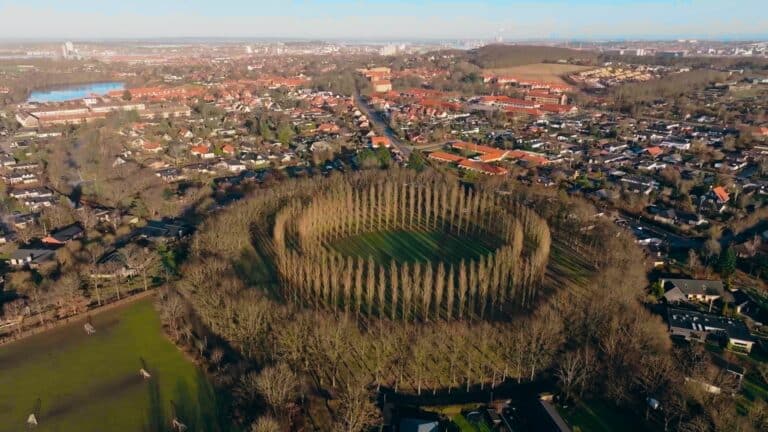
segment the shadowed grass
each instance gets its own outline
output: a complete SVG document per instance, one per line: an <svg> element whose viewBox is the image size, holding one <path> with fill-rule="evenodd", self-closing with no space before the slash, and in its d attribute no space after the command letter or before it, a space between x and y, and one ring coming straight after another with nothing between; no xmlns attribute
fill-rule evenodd
<svg viewBox="0 0 768 432"><path fill-rule="evenodd" d="M343 255L357 257L372 257L376 261L383 264L389 263L393 259L399 263L406 262L430 261L457 262L463 259L476 259L483 255L489 255L495 248L483 241L467 237L458 237L448 233L433 231L377 231L341 239L331 243L330 248Z"/></svg>

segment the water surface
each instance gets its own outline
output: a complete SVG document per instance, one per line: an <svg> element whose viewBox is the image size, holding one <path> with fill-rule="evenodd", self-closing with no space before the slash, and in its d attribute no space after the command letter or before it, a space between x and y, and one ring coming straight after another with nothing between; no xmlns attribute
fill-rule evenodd
<svg viewBox="0 0 768 432"><path fill-rule="evenodd" d="M79 84L73 85L59 86L43 90L33 91L29 97L28 102L48 103L49 102L61 102L80 99L84 98L90 95L105 95L112 91L121 90L125 90L125 83L121 82L98 82L100 83Z"/></svg>

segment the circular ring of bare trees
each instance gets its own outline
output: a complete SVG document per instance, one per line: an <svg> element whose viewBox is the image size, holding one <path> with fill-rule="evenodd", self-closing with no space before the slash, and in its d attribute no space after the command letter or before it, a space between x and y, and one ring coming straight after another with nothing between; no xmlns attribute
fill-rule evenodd
<svg viewBox="0 0 768 432"><path fill-rule="evenodd" d="M286 197L275 213L271 236L271 251L274 256L283 297L300 305L322 309L351 312L367 316L399 320L455 320L481 318L509 304L526 305L532 301L543 277L549 258L551 238L548 224L533 211L523 206L509 205L493 193L467 191L458 184L440 179L421 179L405 182L379 177L370 182L336 181L315 190L314 195L302 193ZM334 242L348 237L376 231L441 231L472 242L492 238L500 246L490 253L475 259L462 259L459 263L439 262L376 262L373 258L343 256L329 246Z"/></svg>

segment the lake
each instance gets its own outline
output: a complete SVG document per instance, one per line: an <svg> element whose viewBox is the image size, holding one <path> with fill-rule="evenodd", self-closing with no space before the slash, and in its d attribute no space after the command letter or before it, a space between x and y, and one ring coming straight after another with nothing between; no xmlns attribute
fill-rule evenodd
<svg viewBox="0 0 768 432"><path fill-rule="evenodd" d="M45 90L33 91L29 97L28 102L48 103L49 102L60 102L81 99L93 94L100 95L105 95L112 91L121 90L125 90L125 83L121 82L100 82L96 83L69 85L50 88Z"/></svg>

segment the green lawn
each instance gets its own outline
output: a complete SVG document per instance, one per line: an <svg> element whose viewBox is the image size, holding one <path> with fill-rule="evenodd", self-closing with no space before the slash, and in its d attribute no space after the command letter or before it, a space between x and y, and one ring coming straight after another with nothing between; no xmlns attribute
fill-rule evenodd
<svg viewBox="0 0 768 432"><path fill-rule="evenodd" d="M460 432L491 432L490 427L484 421L478 424L473 424L468 421L463 415L459 414L451 419L454 424L459 427Z"/></svg>
<svg viewBox="0 0 768 432"><path fill-rule="evenodd" d="M162 334L159 318L149 298L92 317L97 333L86 337L81 320L0 348L0 432L16 432L24 429L27 417L39 402L38 431L74 432L103 431L159 431L167 429L172 399L191 430L208 429L219 420L214 418L217 408L216 395L192 363ZM146 382L139 375L143 360L153 376Z"/></svg>
<svg viewBox="0 0 768 432"><path fill-rule="evenodd" d="M747 376L742 382L742 391L747 398L751 401L753 401L760 398L768 402L768 386L763 383L756 377Z"/></svg>
<svg viewBox="0 0 768 432"><path fill-rule="evenodd" d="M646 427L644 421L638 418L636 414L624 411L618 408L613 407L606 403L601 401L590 401L586 402L582 402L564 409L558 406L557 408L564 419L572 428L577 427L583 432L644 432L652 429Z"/></svg>
<svg viewBox="0 0 768 432"><path fill-rule="evenodd" d="M373 257L378 263L387 263L394 259L399 262L436 261L457 262L464 258L469 259L478 258L482 255L487 255L493 251L493 247L484 242L471 238L461 238L447 233L435 231L380 231L367 233L338 240L329 245L332 249L346 256L352 256Z"/></svg>

